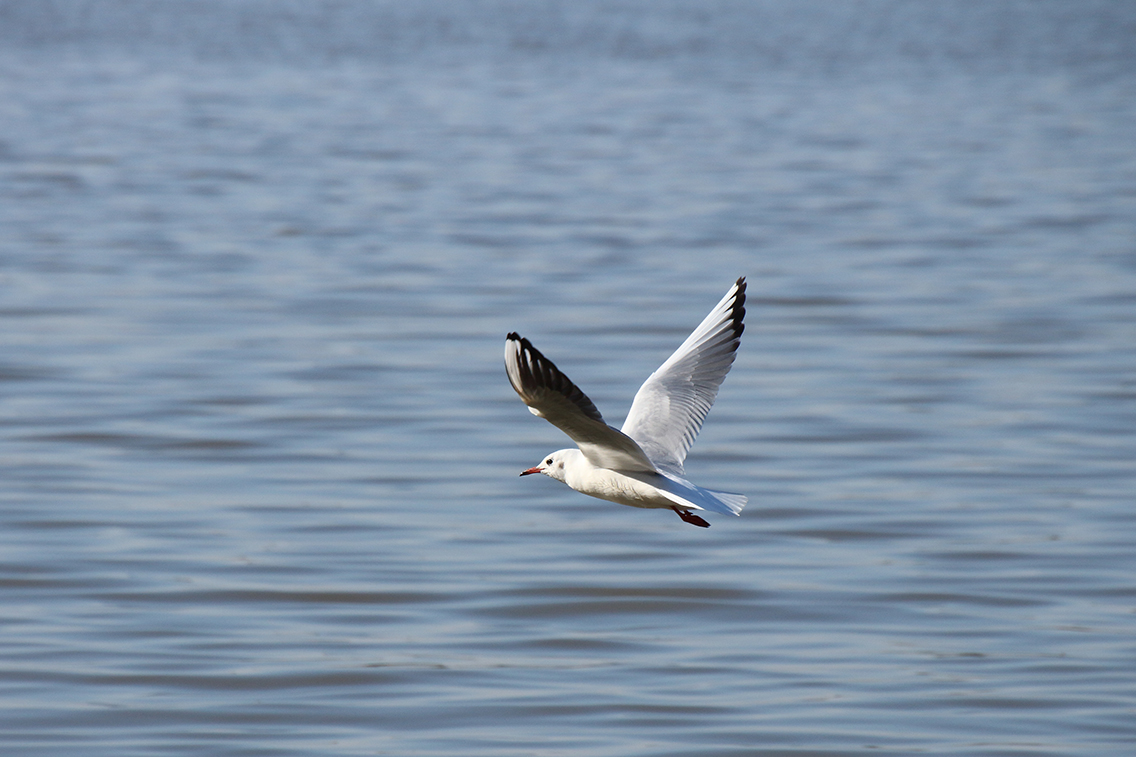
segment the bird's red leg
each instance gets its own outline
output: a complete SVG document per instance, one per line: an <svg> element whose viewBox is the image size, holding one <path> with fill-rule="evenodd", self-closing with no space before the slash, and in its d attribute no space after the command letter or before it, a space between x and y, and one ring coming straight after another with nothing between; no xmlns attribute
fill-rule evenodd
<svg viewBox="0 0 1136 757"><path fill-rule="evenodd" d="M682 520L693 525L706 528L710 527L710 523L702 518L687 511L672 506L672 510L676 512Z"/></svg>

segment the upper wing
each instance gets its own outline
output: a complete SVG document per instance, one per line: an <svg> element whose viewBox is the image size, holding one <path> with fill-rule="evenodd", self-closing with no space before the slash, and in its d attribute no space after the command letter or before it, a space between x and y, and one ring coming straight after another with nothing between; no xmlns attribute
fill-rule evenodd
<svg viewBox="0 0 1136 757"><path fill-rule="evenodd" d="M732 365L744 326L746 281L743 276L677 350L649 377L636 394L622 431L636 441L655 465L661 469L681 474L685 457L718 393L718 389Z"/></svg>
<svg viewBox="0 0 1136 757"><path fill-rule="evenodd" d="M655 467L635 441L620 431L607 425L591 400L529 342L514 332L507 335L505 354L505 366L510 383L534 415L544 418L567 434L577 445L586 458L596 466L610 469L633 471L655 471Z"/></svg>

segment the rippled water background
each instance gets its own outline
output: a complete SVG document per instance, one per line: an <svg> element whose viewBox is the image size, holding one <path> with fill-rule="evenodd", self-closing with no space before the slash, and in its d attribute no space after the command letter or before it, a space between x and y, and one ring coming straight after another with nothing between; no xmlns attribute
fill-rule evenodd
<svg viewBox="0 0 1136 757"><path fill-rule="evenodd" d="M1136 4L1125 2L555 2L0 0L0 743L8 755L852 755L1132 755L1136 747ZM686 467L695 482L750 495L745 515L695 530L668 513L623 509L517 473L566 440L523 408L502 374L503 334L518 329L559 363L617 425L638 386L741 274L750 277L749 321L740 355Z"/></svg>

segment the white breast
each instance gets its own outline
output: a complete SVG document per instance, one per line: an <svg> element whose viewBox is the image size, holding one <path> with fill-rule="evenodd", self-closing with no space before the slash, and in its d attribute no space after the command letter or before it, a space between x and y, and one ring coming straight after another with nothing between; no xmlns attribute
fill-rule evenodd
<svg viewBox="0 0 1136 757"><path fill-rule="evenodd" d="M592 466L581 456L579 460L581 464L568 467L565 482L573 489L587 495L629 506L644 508L669 508L676 503L658 487L639 478L616 471ZM654 477L650 474L635 474L644 478Z"/></svg>

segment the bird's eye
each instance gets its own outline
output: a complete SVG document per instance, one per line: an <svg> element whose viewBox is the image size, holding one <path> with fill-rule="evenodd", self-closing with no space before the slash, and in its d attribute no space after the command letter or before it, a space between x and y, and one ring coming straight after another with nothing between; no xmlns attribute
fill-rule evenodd
<svg viewBox="0 0 1136 757"><path fill-rule="evenodd" d="M546 460L546 464L548 465L552 465L553 463L553 462L552 458L550 458Z"/></svg>

